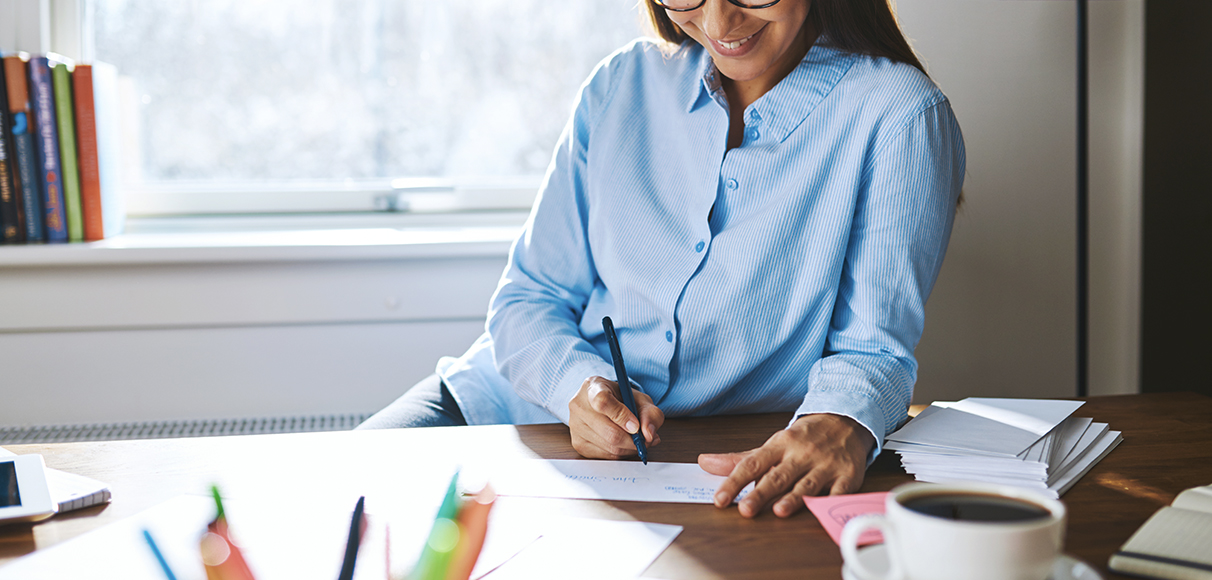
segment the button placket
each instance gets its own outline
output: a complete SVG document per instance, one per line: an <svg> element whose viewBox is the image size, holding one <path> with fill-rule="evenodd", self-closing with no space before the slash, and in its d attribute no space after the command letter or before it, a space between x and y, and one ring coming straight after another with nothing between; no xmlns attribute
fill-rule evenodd
<svg viewBox="0 0 1212 580"><path fill-rule="evenodd" d="M745 136L747 140L751 142L757 140L761 134L758 128L762 119L757 110L751 110L747 116Z"/></svg>

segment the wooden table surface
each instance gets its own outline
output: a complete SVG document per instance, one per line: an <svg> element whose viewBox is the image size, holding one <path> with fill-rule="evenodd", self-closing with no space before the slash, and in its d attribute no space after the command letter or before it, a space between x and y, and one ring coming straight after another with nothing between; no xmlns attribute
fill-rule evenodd
<svg viewBox="0 0 1212 580"><path fill-rule="evenodd" d="M513 456L576 459L565 425L473 427L8 446L13 453L43 453L47 465L109 482L114 498L111 504L65 514L39 524L0 527L0 564L136 513L178 495L202 493L211 482L218 482L229 496L240 498L284 489L302 491L310 487L346 501L366 493L369 502L374 495L425 475L425 465L452 459L469 465L481 459ZM1123 432L1125 441L1062 497L1070 512L1065 551L1100 569L1106 578L1126 578L1106 572L1107 558L1144 520L1185 488L1212 483L1212 397L1183 393L1092 397L1078 412ZM503 518L525 516L539 510L548 513L677 524L685 530L645 573L646 578L840 578L841 557L837 547L807 510L783 520L766 513L750 521L740 517L734 507L722 511L711 506L501 497L495 512ZM662 444L650 451L653 462L694 462L699 452L739 451L757 446L788 421L785 413L669 420L662 430ZM883 491L910 480L894 454L884 453L869 470L861 491ZM330 477L316 479L317 458L322 458Z"/></svg>

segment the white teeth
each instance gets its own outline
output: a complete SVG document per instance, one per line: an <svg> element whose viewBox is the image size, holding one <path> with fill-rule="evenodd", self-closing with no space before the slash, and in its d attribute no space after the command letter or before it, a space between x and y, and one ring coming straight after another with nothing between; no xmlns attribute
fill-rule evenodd
<svg viewBox="0 0 1212 580"><path fill-rule="evenodd" d="M719 45L726 49L733 50L739 47L748 41L752 37L747 37L734 42L728 42L718 41Z"/></svg>

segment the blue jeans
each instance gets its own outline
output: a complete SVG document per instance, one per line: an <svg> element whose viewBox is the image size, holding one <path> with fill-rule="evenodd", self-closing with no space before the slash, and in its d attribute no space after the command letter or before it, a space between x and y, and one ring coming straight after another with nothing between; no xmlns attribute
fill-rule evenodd
<svg viewBox="0 0 1212 580"><path fill-rule="evenodd" d="M416 427L461 426L468 424L451 393L439 376L434 374L419 382L395 401L360 424L357 429L407 428Z"/></svg>

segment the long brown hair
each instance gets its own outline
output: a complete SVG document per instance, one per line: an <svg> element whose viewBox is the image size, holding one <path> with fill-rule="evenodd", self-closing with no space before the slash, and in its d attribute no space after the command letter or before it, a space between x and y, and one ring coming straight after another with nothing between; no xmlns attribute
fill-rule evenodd
<svg viewBox="0 0 1212 580"><path fill-rule="evenodd" d="M820 42L827 42L830 46L844 51L878 57L885 57L893 61L907 63L925 73L925 69L909 45L900 29L889 0L813 0L808 18L819 33ZM650 0L641 0L645 5L650 25L660 38L673 44L680 44L689 38L668 16L664 9Z"/></svg>

